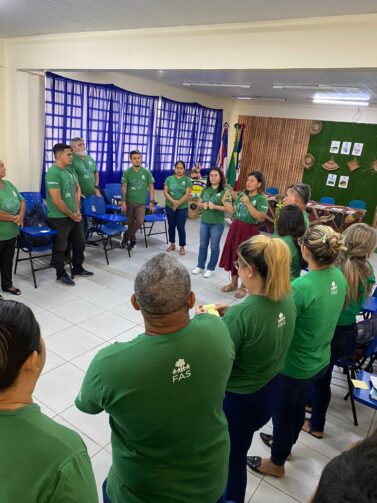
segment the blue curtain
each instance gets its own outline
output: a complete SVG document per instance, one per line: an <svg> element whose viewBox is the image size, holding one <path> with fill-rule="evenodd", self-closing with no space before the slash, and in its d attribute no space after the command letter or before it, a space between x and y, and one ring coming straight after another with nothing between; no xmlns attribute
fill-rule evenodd
<svg viewBox="0 0 377 503"><path fill-rule="evenodd" d="M130 92L110 84L95 84L76 81L48 72L46 76L44 163L42 177L42 193L44 194L44 174L54 162L52 148L55 143L62 142L69 144L72 138L79 136L84 138L89 152L96 162L100 173L100 184L102 188L107 183L120 182L122 171L130 165L129 156L130 151L137 149L143 154L143 165L151 170L156 181L156 188L162 188L165 178L173 172L174 163L179 159L183 160L189 169L196 163L200 163L205 171L214 165L221 141L222 110L210 109L195 103L184 103L154 96L148 96Z"/></svg>

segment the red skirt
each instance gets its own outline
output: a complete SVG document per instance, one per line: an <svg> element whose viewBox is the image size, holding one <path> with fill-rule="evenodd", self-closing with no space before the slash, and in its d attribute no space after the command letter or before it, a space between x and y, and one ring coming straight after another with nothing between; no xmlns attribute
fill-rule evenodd
<svg viewBox="0 0 377 503"><path fill-rule="evenodd" d="M227 235L226 241L223 249L220 261L219 266L227 271L231 271L231 276L239 276L234 264L237 259L237 253L239 245L254 235L259 235L260 233L257 225L248 223L238 220L234 220L232 223Z"/></svg>

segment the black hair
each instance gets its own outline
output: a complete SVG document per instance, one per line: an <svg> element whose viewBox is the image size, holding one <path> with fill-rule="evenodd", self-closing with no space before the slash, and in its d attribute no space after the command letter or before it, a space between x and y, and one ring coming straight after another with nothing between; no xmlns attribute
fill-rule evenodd
<svg viewBox="0 0 377 503"><path fill-rule="evenodd" d="M220 178L220 180L219 185L217 189L217 193L222 192L224 189L224 177L223 173L220 168L216 167L214 167L209 170L209 171L206 184L206 187L211 187L210 177L210 173L213 171L215 171L219 174Z"/></svg>
<svg viewBox="0 0 377 503"><path fill-rule="evenodd" d="M296 205L291 204L282 207L279 214L279 218L277 226L277 233L279 237L291 236L302 260L301 248L298 241L304 234L306 230L304 218L302 210Z"/></svg>
<svg viewBox="0 0 377 503"><path fill-rule="evenodd" d="M67 144L62 143L58 143L54 145L53 150L54 156L56 160L57 156L60 152L64 152L65 149L69 149L72 150L71 146Z"/></svg>
<svg viewBox="0 0 377 503"><path fill-rule="evenodd" d="M333 458L325 467L323 471L315 494L311 503L371 503L376 501L377 489L377 430L371 436L356 445L350 449Z"/></svg>
<svg viewBox="0 0 377 503"><path fill-rule="evenodd" d="M186 167L185 162L181 160L177 160L174 165L174 168L176 168L178 164L181 164L186 172Z"/></svg>
<svg viewBox="0 0 377 503"><path fill-rule="evenodd" d="M289 189L293 189L303 202L306 205L309 201L311 197L311 188L308 184L302 183L298 183L296 184L292 184L289 188Z"/></svg>
<svg viewBox="0 0 377 503"><path fill-rule="evenodd" d="M251 176L255 177L261 185L258 189L259 194L260 193L263 193L265 190L265 184L266 186L264 175L259 171L251 171L247 176L247 178Z"/></svg>
<svg viewBox="0 0 377 503"><path fill-rule="evenodd" d="M135 156L136 154L141 155L141 154L139 150L132 150L130 153L130 160L134 154Z"/></svg>
<svg viewBox="0 0 377 503"><path fill-rule="evenodd" d="M22 366L29 356L35 351L41 352L41 339L40 328L31 309L23 303L9 300L0 302L0 391L9 388L14 383L18 376Z"/></svg>

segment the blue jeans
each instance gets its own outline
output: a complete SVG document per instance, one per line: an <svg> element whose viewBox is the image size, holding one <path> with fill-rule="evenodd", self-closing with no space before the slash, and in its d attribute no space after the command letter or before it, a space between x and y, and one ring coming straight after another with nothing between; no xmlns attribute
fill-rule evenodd
<svg viewBox="0 0 377 503"><path fill-rule="evenodd" d="M330 364L325 374L320 378L314 381L311 387L310 393L312 412L310 424L314 432L323 432L326 418L326 414L331 398L331 385L332 371L335 363L339 358L351 354L356 348L356 343L358 331L356 323L348 326L337 326L331 344L331 355Z"/></svg>
<svg viewBox="0 0 377 503"><path fill-rule="evenodd" d="M220 242L224 229L224 224L214 224L200 223L200 243L199 250L198 263L197 267L204 269L206 264L208 247L210 244L211 251L210 260L207 266L207 270L214 271L218 261L220 250Z"/></svg>
<svg viewBox="0 0 377 503"><path fill-rule="evenodd" d="M305 408L308 391L312 383L324 375L327 370L327 366L318 373L312 377L307 379L298 379L282 375L282 388L280 396L280 404L272 418L273 420L273 442L271 448L271 461L276 465L283 466L293 447L297 440L305 420Z"/></svg>
<svg viewBox="0 0 377 503"><path fill-rule="evenodd" d="M228 421L228 426L231 445L229 464L228 482L225 494L225 501L230 500L236 503L244 503L247 482L247 470L246 463L247 453L251 445L254 433L268 422L278 406L278 402L281 391L281 385L282 379L280 374L278 374L262 388L254 393L244 394L226 392L223 408Z"/></svg>
<svg viewBox="0 0 377 503"><path fill-rule="evenodd" d="M175 233L177 228L179 239L179 246L186 246L186 236L185 225L187 218L188 212L188 208L179 209L179 208L174 211L170 207L166 206L165 209L168 222L169 243L175 243Z"/></svg>

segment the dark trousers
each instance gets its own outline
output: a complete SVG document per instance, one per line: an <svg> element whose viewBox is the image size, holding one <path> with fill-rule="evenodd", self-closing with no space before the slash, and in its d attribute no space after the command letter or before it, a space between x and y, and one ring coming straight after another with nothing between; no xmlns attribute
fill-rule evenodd
<svg viewBox="0 0 377 503"><path fill-rule="evenodd" d="M12 281L12 272L13 260L15 249L16 241L17 237L15 237L8 240L0 241L0 262L1 282L1 286L3 291L7 290L13 286Z"/></svg>
<svg viewBox="0 0 377 503"><path fill-rule="evenodd" d="M224 501L230 500L236 503L243 503L244 501L247 483L247 470L246 463L247 453L251 445L254 433L268 422L278 406L280 396L282 379L280 374L279 374L258 391L250 394L242 394L226 392L224 403L224 411L227 418L231 445L229 464L228 483L224 497Z"/></svg>
<svg viewBox="0 0 377 503"><path fill-rule="evenodd" d="M175 243L175 234L177 228L179 239L179 246L186 246L186 236L185 225L187 218L188 212L188 208L178 209L174 210L166 205L166 214L168 222L168 226L169 240L170 243Z"/></svg>
<svg viewBox="0 0 377 503"><path fill-rule="evenodd" d="M131 202L127 202L127 209L126 213L128 220L128 229L126 235L127 239L133 242L137 241L136 240L136 233L142 226L144 222L145 214L145 205Z"/></svg>
<svg viewBox="0 0 377 503"><path fill-rule="evenodd" d="M84 260L85 240L82 228L81 222L74 222L69 218L49 218L48 223L51 228L57 231L57 235L53 236L52 263L53 266L56 270L56 274L58 279L65 274L65 252L69 243L72 249L72 260L73 272L79 272L83 269L82 265Z"/></svg>
<svg viewBox="0 0 377 503"><path fill-rule="evenodd" d="M305 379L298 379L282 375L282 386L279 404L273 417L273 441L271 449L271 461L276 465L283 466L293 447L297 440L305 420L305 406L309 388L314 381L324 375L327 370L327 366L311 378Z"/></svg>
<svg viewBox="0 0 377 503"><path fill-rule="evenodd" d="M331 344L331 355L330 364L325 374L320 378L315 380L311 386L310 395L312 410L310 422L313 431L323 432L326 419L326 414L331 398L331 381L333 368L335 363L339 358L351 354L356 348L356 344L358 331L356 323L348 326L337 326Z"/></svg>

